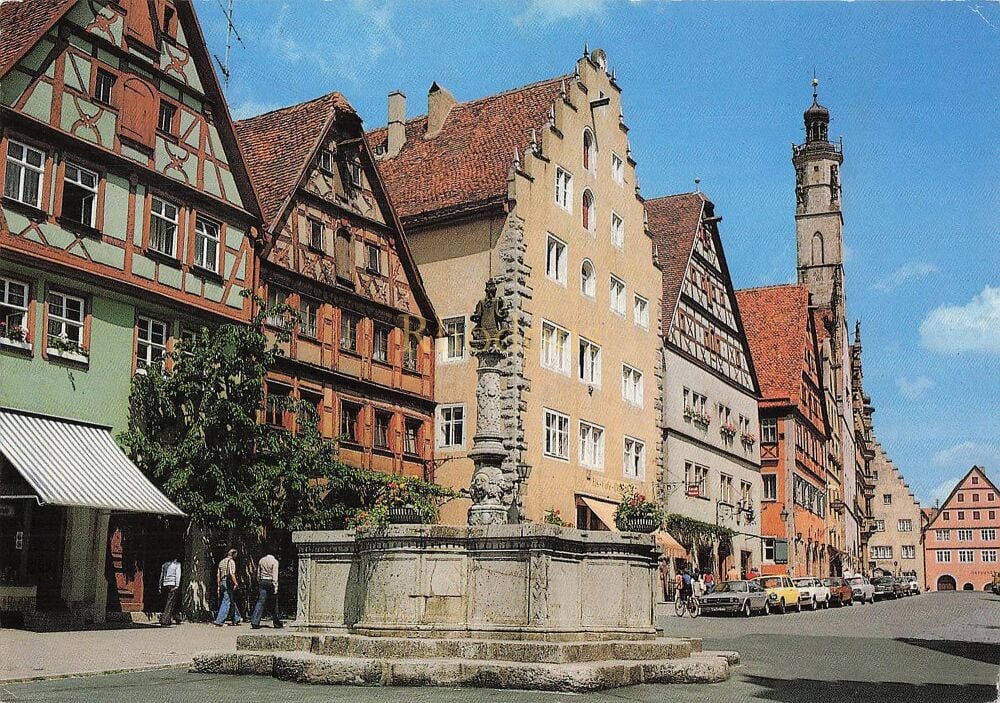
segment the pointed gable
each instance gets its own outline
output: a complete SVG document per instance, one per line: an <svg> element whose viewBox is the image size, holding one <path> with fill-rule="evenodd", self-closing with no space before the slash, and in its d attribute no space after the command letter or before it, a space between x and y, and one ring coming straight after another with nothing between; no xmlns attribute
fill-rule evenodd
<svg viewBox="0 0 1000 703"><path fill-rule="evenodd" d="M929 528L940 522L942 513L960 510L969 511L976 509L996 509L1000 503L1000 492L989 478L982 467L974 465L963 478L958 481L948 496L937 509L927 526ZM979 493L981 500L973 501L970 497L973 492ZM954 527L954 523L946 525L942 524L937 527ZM959 500L960 494L964 500Z"/></svg>

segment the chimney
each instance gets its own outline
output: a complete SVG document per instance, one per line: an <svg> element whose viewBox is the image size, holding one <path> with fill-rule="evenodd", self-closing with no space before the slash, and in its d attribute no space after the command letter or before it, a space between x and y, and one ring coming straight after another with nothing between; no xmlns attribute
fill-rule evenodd
<svg viewBox="0 0 1000 703"><path fill-rule="evenodd" d="M388 111L387 148L386 157L391 158L399 154L406 141L405 127L406 111L406 97L404 93L397 90L388 94Z"/></svg>
<svg viewBox="0 0 1000 703"><path fill-rule="evenodd" d="M430 88L428 94L427 128L425 138L434 138L442 127L450 110L456 101L451 93L434 82Z"/></svg>

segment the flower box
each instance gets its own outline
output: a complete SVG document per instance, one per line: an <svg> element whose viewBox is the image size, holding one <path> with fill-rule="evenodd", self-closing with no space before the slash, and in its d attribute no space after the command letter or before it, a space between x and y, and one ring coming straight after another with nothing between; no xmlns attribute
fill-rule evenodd
<svg viewBox="0 0 1000 703"><path fill-rule="evenodd" d="M751 433L743 433L741 437L742 444L752 447L756 442L756 437Z"/></svg>
<svg viewBox="0 0 1000 703"><path fill-rule="evenodd" d="M71 350L64 350L48 347L46 351L48 356L51 357L59 358L81 364L89 364L89 356L85 353L79 350L75 351Z"/></svg>
<svg viewBox="0 0 1000 703"><path fill-rule="evenodd" d="M729 440L733 439L737 434L737 430L735 426L730 424L727 424L720 426L720 435L726 439Z"/></svg>
<svg viewBox="0 0 1000 703"><path fill-rule="evenodd" d="M651 533L655 531L659 526L660 521L656 518L651 516L637 516L631 518L618 520L616 525L620 531L626 532Z"/></svg>
<svg viewBox="0 0 1000 703"><path fill-rule="evenodd" d="M0 346L2 346L25 351L31 351L32 347L31 343L25 340L20 340L3 336L0 336Z"/></svg>

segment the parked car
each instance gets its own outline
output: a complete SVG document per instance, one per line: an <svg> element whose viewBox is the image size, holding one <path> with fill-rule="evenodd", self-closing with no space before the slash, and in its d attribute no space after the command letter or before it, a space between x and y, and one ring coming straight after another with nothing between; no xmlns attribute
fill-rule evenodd
<svg viewBox="0 0 1000 703"><path fill-rule="evenodd" d="M830 590L830 599L828 602L836 603L838 606L853 605L854 595L854 591L851 585L844 579L840 577L830 577L822 579L822 583Z"/></svg>
<svg viewBox="0 0 1000 703"><path fill-rule="evenodd" d="M787 575L775 575L773 576L761 576L751 580L767 592L771 611L777 610L784 614L790 608L794 608L801 613L801 604L799 600L799 591Z"/></svg>
<svg viewBox="0 0 1000 703"><path fill-rule="evenodd" d="M800 604L814 611L819 607L828 608L831 596L830 589L822 583L819 579L812 577L799 577L792 580L799 591L799 600Z"/></svg>
<svg viewBox="0 0 1000 703"><path fill-rule="evenodd" d="M738 580L723 582L717 585L713 592L699 598L702 614L722 613L727 614L739 614L748 617L757 611L766 615L770 613L770 606L767 592L754 581Z"/></svg>
<svg viewBox="0 0 1000 703"><path fill-rule="evenodd" d="M853 599L863 603L873 603L875 600L875 586L864 576L860 575L856 575L846 579L853 592Z"/></svg>
<svg viewBox="0 0 1000 703"><path fill-rule="evenodd" d="M916 595L920 593L920 587L916 572L912 571L907 572L903 572L900 577L903 582L904 589L906 590L906 595Z"/></svg>
<svg viewBox="0 0 1000 703"><path fill-rule="evenodd" d="M874 596L875 600L896 599L902 597L902 588L900 583L894 578L890 576L883 576L874 580L873 584L875 588Z"/></svg>

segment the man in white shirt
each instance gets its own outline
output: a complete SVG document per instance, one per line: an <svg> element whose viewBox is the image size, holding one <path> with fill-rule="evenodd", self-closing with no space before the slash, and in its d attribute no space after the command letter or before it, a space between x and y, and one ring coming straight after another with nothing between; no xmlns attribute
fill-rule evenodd
<svg viewBox="0 0 1000 703"><path fill-rule="evenodd" d="M173 621L180 623L180 616L177 612L181 581L181 565L176 555L162 564L159 585L161 593L166 592L167 596L159 621L161 627L166 627L171 625Z"/></svg>
<svg viewBox="0 0 1000 703"><path fill-rule="evenodd" d="M227 554L219 563L217 567L217 587L220 604L218 614L215 620L215 625L221 627L225 622L227 617L231 617L231 625L238 625L243 621L236 600L236 593L238 586L236 559L239 552L235 549L229 549Z"/></svg>
<svg viewBox="0 0 1000 703"><path fill-rule="evenodd" d="M277 598L279 562L268 549L265 555L258 563L257 575L259 590L259 595L251 617L251 627L258 630L268 599L272 604L273 627L278 628L283 627L278 614Z"/></svg>

